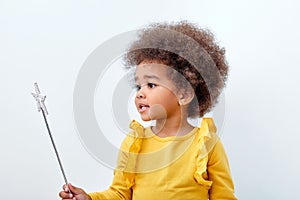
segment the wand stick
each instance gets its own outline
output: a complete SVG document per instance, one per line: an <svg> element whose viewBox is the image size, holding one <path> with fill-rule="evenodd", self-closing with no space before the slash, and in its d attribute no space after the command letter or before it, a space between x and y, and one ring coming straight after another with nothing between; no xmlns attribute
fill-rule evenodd
<svg viewBox="0 0 300 200"><path fill-rule="evenodd" d="M48 115L48 112L44 102L45 102L46 97L45 95L41 95L41 93L40 91L37 83L34 83L35 91L35 93L31 93L35 99L37 103L38 112L42 111L43 118L47 128L49 136L51 140L52 145L54 149L56 156L58 162L66 185L67 185L68 191L70 194L71 192L68 186L68 183L64 169L57 149L52 135L50 129L47 119L46 115Z"/></svg>

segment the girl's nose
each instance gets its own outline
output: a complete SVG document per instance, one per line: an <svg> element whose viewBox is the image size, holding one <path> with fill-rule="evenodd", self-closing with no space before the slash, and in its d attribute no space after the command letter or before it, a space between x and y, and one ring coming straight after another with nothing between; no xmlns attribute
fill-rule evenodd
<svg viewBox="0 0 300 200"><path fill-rule="evenodd" d="M136 96L138 99L145 98L145 94L140 90L139 90L136 95Z"/></svg>

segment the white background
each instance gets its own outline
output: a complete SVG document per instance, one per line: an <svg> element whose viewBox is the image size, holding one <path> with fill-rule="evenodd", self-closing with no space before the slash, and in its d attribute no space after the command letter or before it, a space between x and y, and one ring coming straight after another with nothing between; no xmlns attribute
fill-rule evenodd
<svg viewBox="0 0 300 200"><path fill-rule="evenodd" d="M108 188L112 178L112 170L101 165L84 149L76 132L72 106L75 81L81 66L90 53L103 42L120 33L133 30L155 21L171 21L185 19L211 29L215 34L221 45L226 47L227 59L231 67L229 79L226 90L226 120L223 128L222 139L228 154L237 195L242 200L277 199L297 199L300 185L299 126L299 109L300 93L297 82L300 69L299 47L300 43L299 13L300 5L296 0L276 1L267 0L237 1L232 0L222 1L211 0L207 1L192 0L178 1L164 1L158 0L146 1L130 0L126 1L30 0L26 1L8 0L0 0L0 89L1 93L0 104L0 160L0 183L1 199L59 199L57 194L60 190L63 180L40 114L36 110L34 101L30 94L33 90L33 82L38 81L42 91L47 92L47 105L50 113L49 121L69 179L74 184L82 187L87 191L100 191ZM109 119L111 113L105 113Z"/></svg>

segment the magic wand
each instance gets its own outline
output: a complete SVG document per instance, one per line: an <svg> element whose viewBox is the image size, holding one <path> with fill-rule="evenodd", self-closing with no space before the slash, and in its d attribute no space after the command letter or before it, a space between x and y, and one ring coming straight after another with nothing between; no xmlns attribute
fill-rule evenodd
<svg viewBox="0 0 300 200"><path fill-rule="evenodd" d="M46 96L41 94L37 83L34 83L35 91L35 93L31 93L35 99L37 103L38 112L42 111L43 118L47 128L49 136L50 136L51 142L55 152L56 156L57 159L63 176L64 180L66 184L68 187L68 182L66 176L66 175L63 168L62 163L57 150L53 137L51 133L49 125L47 119L46 115L48 115L48 112L44 102L45 102ZM70 189L67 187L69 192L70 193L71 193Z"/></svg>

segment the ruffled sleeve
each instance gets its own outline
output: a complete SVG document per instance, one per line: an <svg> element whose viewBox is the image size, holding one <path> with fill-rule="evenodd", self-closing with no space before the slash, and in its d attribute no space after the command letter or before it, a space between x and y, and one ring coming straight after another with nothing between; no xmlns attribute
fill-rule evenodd
<svg viewBox="0 0 300 200"><path fill-rule="evenodd" d="M199 131L197 135L197 143L196 164L196 169L194 175L195 180L200 184L209 189L212 185L212 181L208 180L207 179L207 171L208 155L216 143L218 138L217 133L216 135L217 129L214 122L212 118L203 118L201 124Z"/></svg>
<svg viewBox="0 0 300 200"><path fill-rule="evenodd" d="M131 188L134 184L134 180L136 169L137 157L139 153L141 150L142 145L144 136L144 127L140 124L137 121L133 120L130 125L130 129L132 129L131 135L132 139L132 143L129 146L128 152L128 156L125 169L124 168L123 175L125 180L128 188Z"/></svg>

